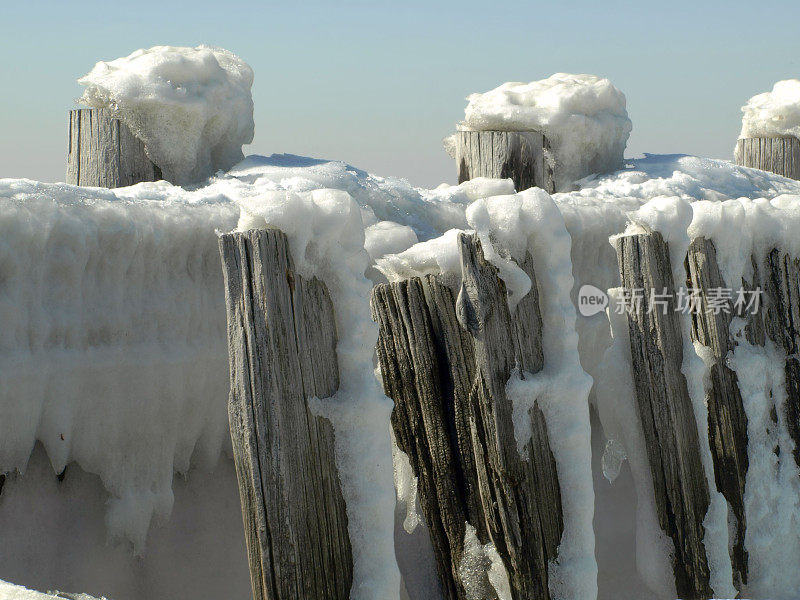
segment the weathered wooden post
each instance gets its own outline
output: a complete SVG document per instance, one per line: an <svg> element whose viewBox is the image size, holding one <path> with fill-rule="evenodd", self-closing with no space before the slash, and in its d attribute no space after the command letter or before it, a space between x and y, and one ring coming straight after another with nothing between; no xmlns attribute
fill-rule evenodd
<svg viewBox="0 0 800 600"><path fill-rule="evenodd" d="M735 586L738 590L747 582L748 560L745 544L746 524L744 498L748 462L747 445L747 418L739 389L737 374L725 364L729 353L735 350L735 343L730 334L730 326L733 315L731 303L714 308L712 298L716 290L729 289L720 272L713 242L701 236L691 242L686 261L687 276L692 289L697 291L698 305L692 309L692 338L708 348L713 362L709 367L710 385L706 398L708 407L708 436L714 466L715 484L726 500L735 519L735 534L731 548L731 557Z"/></svg>
<svg viewBox="0 0 800 600"><path fill-rule="evenodd" d="M161 169L151 162L145 151L144 145L125 124L115 117L110 109L90 108L70 110L68 166L65 183L76 185L111 188L123 187L146 181L156 181L162 179Z"/></svg>
<svg viewBox="0 0 800 600"><path fill-rule="evenodd" d="M549 157L550 144L543 134L531 131L458 131L456 135L455 154L458 172L458 184L477 177L504 178L511 178L518 192L531 187L539 187L550 193L555 192L552 162Z"/></svg>
<svg viewBox="0 0 800 600"><path fill-rule="evenodd" d="M785 414L788 431L794 442L794 459L800 467L800 260L774 248L765 258L764 279L763 284L765 299L764 314L764 332L779 348L783 348L786 354L785 374L786 388Z"/></svg>
<svg viewBox="0 0 800 600"><path fill-rule="evenodd" d="M793 179L800 179L800 140L794 137L782 137L760 138L746 138L738 140L735 154L736 164L747 167L755 168L775 173Z"/></svg>
<svg viewBox="0 0 800 600"><path fill-rule="evenodd" d="M537 405L530 412L532 436L526 447L528 460L519 456L512 418L512 405L504 389L514 366L533 373L542 369L541 322L536 285L530 257L522 266L533 280L533 290L517 305L513 319L508 307L505 286L494 268L484 258L477 236L459 235L462 275L462 285L457 292L446 286L437 275L376 286L372 298L373 315L379 325L378 355L386 394L395 401L392 422L399 448L407 454L419 484L420 504L431 535L444 596L449 599L497 598L486 575L465 577L465 533L474 526L480 544L493 543L506 571L513 599L549 599L548 563L556 558L563 529L560 487L543 414Z"/></svg>
<svg viewBox="0 0 800 600"><path fill-rule="evenodd" d="M229 418L243 514L254 600L345 600L349 597L353 570L346 512L334 457L334 431L329 421L308 411L308 398L329 398L339 387L334 309L325 284L315 278L307 280L296 273L285 234L274 229L223 234L219 241L223 267L227 313L231 384Z"/></svg>
<svg viewBox="0 0 800 600"><path fill-rule="evenodd" d="M675 307L675 292L668 246L659 232L621 236L615 240L623 288L630 291L641 290L645 297L643 302L633 298L628 308L628 317L633 374L638 416L642 425L653 481L656 506L660 527L674 542L673 570L678 597L685 599L703 599L711 597L708 561L703 541L704 533L703 522L710 503L709 492L701 457L698 430L686 380L681 370L683 358L683 345L680 325ZM647 298L653 290L666 304L648 308Z"/></svg>

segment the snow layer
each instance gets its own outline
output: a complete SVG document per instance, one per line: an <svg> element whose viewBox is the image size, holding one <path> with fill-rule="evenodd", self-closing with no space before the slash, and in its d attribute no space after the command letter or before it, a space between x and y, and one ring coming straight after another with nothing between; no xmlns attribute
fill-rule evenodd
<svg viewBox="0 0 800 600"><path fill-rule="evenodd" d="M775 83L772 91L762 93L752 97L742 108L743 116L740 138L761 137L781 137L792 136L800 138L800 79L789 79Z"/></svg>
<svg viewBox="0 0 800 600"><path fill-rule="evenodd" d="M557 73L548 78L528 83L507 82L489 92L469 95L462 128L472 130L516 130L541 132L549 139L555 159L556 190L571 190L572 183L592 173L607 173L620 168L623 163L623 155L632 126L626 110L626 97L607 79L593 75Z"/></svg>
<svg viewBox="0 0 800 600"><path fill-rule="evenodd" d="M59 600L56 596L35 591L19 586L2 581L0 581L0 597L4 600ZM83 596L77 600L93 600L88 596Z"/></svg>
<svg viewBox="0 0 800 600"><path fill-rule="evenodd" d="M141 551L152 515L168 516L173 502L172 473L188 471L191 459L214 465L227 438L226 415L227 369L222 281L214 228L235 221L237 210L229 204L199 203L188 209L185 201L125 201L110 192L11 180L0 181L0 381L0 472L24 471L36 439L43 443L56 474L74 460L87 471L99 475L111 496L107 516L110 535L131 539ZM151 184L149 188L155 196L161 188ZM127 194L144 191L132 187Z"/></svg>
<svg viewBox="0 0 800 600"><path fill-rule="evenodd" d="M98 62L90 72L77 81L87 87L78 102L90 107L113 109L120 118L143 141L150 159L160 167L166 179L177 184L193 183L209 176L218 169L227 170L243 158L241 146L251 142L254 134L252 91L253 70L235 54L223 49L204 46L195 47L156 46L135 51L129 56L106 62Z"/></svg>

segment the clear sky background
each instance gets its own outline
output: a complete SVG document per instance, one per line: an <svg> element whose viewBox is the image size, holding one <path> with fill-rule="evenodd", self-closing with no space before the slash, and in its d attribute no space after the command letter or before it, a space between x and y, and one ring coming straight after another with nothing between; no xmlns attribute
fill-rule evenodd
<svg viewBox="0 0 800 600"><path fill-rule="evenodd" d="M270 2L137 0L133 2L0 0L0 177L26 177L50 182L64 180L67 146L68 110L82 91L75 81L100 60L110 60L153 45L217 45L234 51L253 67L256 135L244 154L290 153L343 160L376 174L405 176L415 185L430 186L455 180L455 164L442 149L441 141L462 117L468 93L486 91L506 81L532 81L558 71L608 76L626 95L633 128L626 156L633 157L644 153L684 153L729 159L740 127L740 108L751 95L770 89L776 80L800 77L800 1L584 1L444 2L408 0Z"/></svg>

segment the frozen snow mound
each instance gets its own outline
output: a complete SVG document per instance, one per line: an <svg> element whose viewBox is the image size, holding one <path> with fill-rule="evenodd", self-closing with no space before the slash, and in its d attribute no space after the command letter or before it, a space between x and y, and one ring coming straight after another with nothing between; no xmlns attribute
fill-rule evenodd
<svg viewBox="0 0 800 600"><path fill-rule="evenodd" d="M128 56L107 62L98 62L90 72L77 81L87 87L78 102L90 107L113 109L117 115L144 143L148 155L161 169L166 179L179 185L200 181L218 170L227 170L243 159L242 145L251 142L254 136L253 103L251 92L254 75L249 65L228 50L200 45L196 48L163 46L137 50Z"/></svg>
<svg viewBox="0 0 800 600"><path fill-rule="evenodd" d="M548 78L528 83L508 82L490 91L469 95L464 120L458 127L467 130L539 131L550 140L556 164L555 174L557 190L568 190L573 182L593 173L607 173L622 167L624 151L633 125L627 114L625 96L608 79L586 74L557 73Z"/></svg>
<svg viewBox="0 0 800 600"><path fill-rule="evenodd" d="M67 598L74 600L99 600L86 594L69 594L65 595L59 592L46 593L42 593L28 589L24 587L1 581L0 582L0 597L4 600L57 600Z"/></svg>
<svg viewBox="0 0 800 600"><path fill-rule="evenodd" d="M800 79L790 79L777 82L771 91L759 94L750 98L742 109L743 115L742 128L739 138L766 137L770 138L791 136L800 138Z"/></svg>

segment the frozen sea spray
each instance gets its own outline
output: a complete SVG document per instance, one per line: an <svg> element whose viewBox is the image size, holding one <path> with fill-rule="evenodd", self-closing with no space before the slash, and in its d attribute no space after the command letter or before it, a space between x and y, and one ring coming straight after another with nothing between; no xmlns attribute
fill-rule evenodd
<svg viewBox="0 0 800 600"><path fill-rule="evenodd" d="M626 97L607 79L593 75L557 73L548 78L528 83L508 82L490 91L469 95L462 128L468 130L539 131L551 141L555 162L556 190L568 190L572 183L590 174L610 172L623 167L623 155L632 126L626 110Z"/></svg>
<svg viewBox="0 0 800 600"><path fill-rule="evenodd" d="M169 181L181 185L201 180L218 170L227 170L243 159L242 145L252 142L254 132L252 91L253 75L251 67L228 50L204 46L190 47L156 46L149 49L140 49L125 57L106 62L98 62L90 72L77 81L87 87L78 102L90 107L114 109L115 113L144 143L148 155Z"/></svg>

